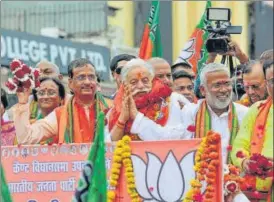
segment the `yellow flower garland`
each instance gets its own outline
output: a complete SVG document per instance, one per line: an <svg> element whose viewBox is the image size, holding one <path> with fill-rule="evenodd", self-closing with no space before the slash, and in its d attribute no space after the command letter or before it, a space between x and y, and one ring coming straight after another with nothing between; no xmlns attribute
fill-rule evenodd
<svg viewBox="0 0 274 202"><path fill-rule="evenodd" d="M110 174L110 180L109 182L111 186L112 186L114 190L109 190L108 193L108 202L111 202L115 200L115 191L118 184L118 182L122 165L125 166L125 173L127 185L127 191L130 197L132 202L140 202L139 196L136 190L136 188L134 176L134 172L132 163L131 158L131 152L130 143L131 139L130 137L126 135L121 140L117 142L116 147L114 151L113 162Z"/></svg>

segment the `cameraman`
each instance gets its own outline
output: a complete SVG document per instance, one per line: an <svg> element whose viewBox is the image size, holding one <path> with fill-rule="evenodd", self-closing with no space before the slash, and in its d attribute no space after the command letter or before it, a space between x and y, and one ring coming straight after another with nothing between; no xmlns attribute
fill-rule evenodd
<svg viewBox="0 0 274 202"><path fill-rule="evenodd" d="M240 64L246 64L249 60L248 56L243 52L238 44L234 41L229 38L227 39L231 42L229 42L229 51L224 54L220 54L218 55L234 56L239 60ZM206 62L207 64L212 63L214 62L217 56L217 53L211 52L213 53L208 53L208 58ZM226 38L228 37L223 37Z"/></svg>

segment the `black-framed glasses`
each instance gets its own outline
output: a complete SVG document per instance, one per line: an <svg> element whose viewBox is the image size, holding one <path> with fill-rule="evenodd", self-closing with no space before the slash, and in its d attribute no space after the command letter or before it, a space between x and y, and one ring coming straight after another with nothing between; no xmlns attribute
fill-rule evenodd
<svg viewBox="0 0 274 202"><path fill-rule="evenodd" d="M123 66L119 67L118 66L115 70L116 74L119 74L120 76Z"/></svg>

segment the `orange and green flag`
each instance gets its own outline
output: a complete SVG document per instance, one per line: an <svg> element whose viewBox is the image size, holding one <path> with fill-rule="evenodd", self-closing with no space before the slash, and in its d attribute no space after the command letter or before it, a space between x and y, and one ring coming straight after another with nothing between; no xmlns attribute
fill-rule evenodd
<svg viewBox="0 0 274 202"><path fill-rule="evenodd" d="M206 30L206 26L210 23L207 21L206 14L206 9L211 7L211 1L207 1L205 11L199 23L196 27L190 38L186 43L184 47L181 51L179 56L175 63L185 62L191 65L195 73L198 74L203 65L206 61L208 56L208 53L206 49L205 43L207 39L209 34Z"/></svg>
<svg viewBox="0 0 274 202"><path fill-rule="evenodd" d="M143 35L139 52L139 57L146 60L152 57L162 57L162 48L160 32L159 27L159 22L160 2L158 1L152 1L151 7L150 8L149 17L144 29Z"/></svg>

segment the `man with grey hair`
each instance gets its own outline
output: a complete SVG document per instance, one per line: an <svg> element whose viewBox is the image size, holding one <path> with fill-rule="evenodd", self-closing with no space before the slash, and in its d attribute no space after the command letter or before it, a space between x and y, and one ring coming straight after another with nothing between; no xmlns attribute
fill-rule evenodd
<svg viewBox="0 0 274 202"><path fill-rule="evenodd" d="M147 61L154 69L155 75L155 77L160 79L162 82L166 84L170 87L172 87L173 82L172 77L171 67L170 65L165 59L157 57L153 57Z"/></svg>
<svg viewBox="0 0 274 202"><path fill-rule="evenodd" d="M121 75L122 80L122 84L114 100L114 107L109 112L107 116L108 118L108 124L106 127L106 133L110 133L112 141L116 141L121 139L127 133L134 140L150 140L169 139L173 139L174 136L183 138L183 131L184 131L180 114L180 107L179 103L180 95L172 92L171 88L161 82L158 78L154 78L154 74L153 67L148 63L141 59L132 59L123 67ZM189 101L185 99L184 103L189 103Z"/></svg>
<svg viewBox="0 0 274 202"><path fill-rule="evenodd" d="M57 65L46 60L44 60L40 61L40 62L36 64L35 68L39 69L40 73L40 78L47 77L55 78L61 80L63 79L63 75L61 74L60 73L59 67Z"/></svg>
<svg viewBox="0 0 274 202"><path fill-rule="evenodd" d="M229 72L228 67L222 64L210 63L205 66L202 70L200 76L201 80L201 84L200 89L205 99L199 100L197 104L190 103L185 106L182 111L182 116L183 124L186 124L187 131L185 132L194 138L201 138L205 136L207 132L211 130L217 132L221 134L222 142L222 152L224 164L227 160L230 161L230 157L227 151L227 147L232 144L242 120L248 109L248 108L242 105L232 102L232 83Z"/></svg>

